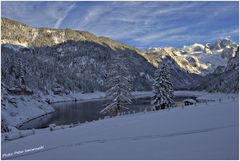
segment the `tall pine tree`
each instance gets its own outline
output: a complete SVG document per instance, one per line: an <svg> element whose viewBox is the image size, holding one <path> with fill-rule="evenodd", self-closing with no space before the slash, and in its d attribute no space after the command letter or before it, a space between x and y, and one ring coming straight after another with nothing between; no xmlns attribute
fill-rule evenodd
<svg viewBox="0 0 240 161"><path fill-rule="evenodd" d="M101 109L100 113L105 114L111 114L116 115L121 112L125 110L128 110L128 107L126 107L127 104L131 104L132 102L131 89L132 91L132 82L130 76L128 62L127 60L118 56L116 57L111 59L111 64L109 65L110 69L108 75L108 84L109 88L107 91L107 96L111 97L112 99L110 103L102 110Z"/></svg>
<svg viewBox="0 0 240 161"><path fill-rule="evenodd" d="M174 96L173 92L174 92L172 83L170 79L170 73L168 65L162 62L162 63L159 68L155 71L154 77L155 77L153 85L153 92L154 94L153 99L152 101L156 110L168 108L174 106Z"/></svg>

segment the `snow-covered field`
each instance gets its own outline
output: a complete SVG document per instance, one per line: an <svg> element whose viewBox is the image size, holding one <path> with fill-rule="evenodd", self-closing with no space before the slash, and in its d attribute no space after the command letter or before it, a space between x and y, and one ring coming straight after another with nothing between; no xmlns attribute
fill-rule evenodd
<svg viewBox="0 0 240 161"><path fill-rule="evenodd" d="M238 95L220 94L209 94L202 92L177 92L176 95L194 94L203 99L216 100L212 102L190 106L154 112L140 113L116 117L97 121L80 125L75 127L51 131L45 129L40 132L36 131L36 134L10 141L2 141L2 159L238 159L239 145L239 130L238 117L239 111ZM221 97L221 103L219 100Z"/></svg>

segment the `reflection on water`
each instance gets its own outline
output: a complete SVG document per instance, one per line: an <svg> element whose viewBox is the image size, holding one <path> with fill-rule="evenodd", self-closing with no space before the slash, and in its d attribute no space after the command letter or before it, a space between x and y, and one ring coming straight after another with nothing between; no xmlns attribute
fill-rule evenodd
<svg viewBox="0 0 240 161"><path fill-rule="evenodd" d="M39 128L48 127L48 125L52 124L61 125L65 125L73 123L82 123L88 121L97 120L104 117L104 115L100 114L99 111L102 110L109 101L103 100L105 101L84 102L77 102L61 103L55 104L53 105L56 111L54 113L40 117L29 122L20 127L20 129ZM143 98L134 100L132 105L128 105L129 109L129 111L141 112L145 110L145 109L149 112L152 107L151 102L150 104L151 99L150 97L147 97ZM182 100L186 99L186 97L176 97L175 100L177 106L180 106Z"/></svg>

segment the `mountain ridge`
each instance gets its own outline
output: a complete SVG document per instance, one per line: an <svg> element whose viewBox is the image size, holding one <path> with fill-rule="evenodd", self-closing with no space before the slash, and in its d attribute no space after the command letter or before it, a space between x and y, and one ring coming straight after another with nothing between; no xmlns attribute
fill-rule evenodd
<svg viewBox="0 0 240 161"><path fill-rule="evenodd" d="M97 36L88 32L75 30L65 29L35 28L19 22L1 17L2 23L2 35L1 44L3 55L2 64L5 65L2 74L3 82L12 87L20 85L12 73L12 67L18 68L17 59L14 62L12 57L17 57L25 63L24 69L30 83L31 89L35 88L36 90L42 88L41 86L30 82L33 81L28 74L29 67L34 69L29 73L40 72L40 76L35 74L35 79L40 79L47 74L43 69L37 69L36 65L39 64L45 65L48 69L56 68L50 64L56 64L58 72L66 73L70 73L69 78L58 73L56 80L51 81L49 76L50 85L48 85L50 89L61 86L64 88L63 91L73 89L78 91L83 90L84 82L90 83L92 87L83 91L87 92L97 90L105 90L104 80L108 69L106 64L114 54L121 55L127 59L131 65L131 76L135 81L134 90L150 90L154 71L163 61L168 62L171 70L171 75L175 89L191 89L195 85L200 84L203 78L210 73L214 72L218 68L219 72L225 69L227 65L228 57L229 53L233 52L232 48L227 47L228 53L221 51L221 54L212 53L212 49L220 51L224 47L228 46L230 41L219 41L214 45L208 44L204 45L195 43L191 46L186 46L180 49L171 47L167 48L160 48L150 49L144 52L136 48L120 42L115 41L107 37ZM227 57L222 68L217 66L208 71L208 65L201 59L205 60L202 54L213 56L217 55L220 62ZM74 67L74 63L83 68L85 63L93 65L86 68L85 71L78 67ZM76 86L66 85L61 79L77 84ZM89 78L89 73L95 75ZM37 64L31 65L32 60ZM51 75L56 74L50 70ZM86 80L79 77L86 77ZM99 72L99 68L104 70ZM50 92L42 89L46 93ZM22 53L20 54L13 54L11 53ZM72 72L70 67L74 69ZM234 47L239 46L234 44ZM46 65L46 62L51 63ZM77 82L82 80L82 83ZM80 70L83 74L79 73ZM45 85L40 82L39 84ZM12 84L8 82L14 82Z"/></svg>
<svg viewBox="0 0 240 161"><path fill-rule="evenodd" d="M102 45L107 45L113 49L117 47L120 48L126 48L134 50L139 52L143 52L143 51L128 45L121 42L115 41L107 37L101 36L97 36L87 31L82 31L65 28L67 29L44 28L46 27L37 28L33 27L32 27L26 24L17 21L2 17L1 19L2 23L3 31L9 30L11 31L15 29L16 28L22 28L22 26L26 28L28 29L26 30L32 31L35 35L37 31L40 35L41 31L44 34L49 33L49 35L45 35L51 38L55 38L52 36L55 36L54 33L64 36L59 38L63 38L58 42L56 41L49 44L47 40L41 43L43 44L35 44L26 41L22 43L28 43L29 45L24 47L40 47L56 45L57 44L62 43L69 40L80 41L88 40L91 41L98 43ZM15 44L14 43L10 43L12 37L4 32L2 35L2 41L5 43ZM10 29L8 24L16 26L15 27L15 28ZM11 34L15 34L14 36L20 33L16 32L11 32ZM77 35L73 37L73 33ZM70 36L66 35L70 33ZM24 35L27 36L29 35ZM7 41L8 41L10 42L6 42Z"/></svg>
<svg viewBox="0 0 240 161"><path fill-rule="evenodd" d="M143 56L149 63L150 61L149 59L143 51L134 47L133 47L121 42L115 41L107 37L101 36L97 36L89 32L69 29L65 29L43 28L35 28L23 23L13 20L7 18L1 17L1 24L2 30L1 43L3 44L7 44L7 43L16 45L20 45L26 47L39 47L50 46L62 43L69 40L80 41L92 41L99 44L108 46L114 50L119 49L124 49L124 48L136 51L138 54ZM28 30L25 32L15 32L19 30L23 31ZM11 27L14 25L16 27ZM29 34L29 33L33 33L34 34ZM39 36L37 35L42 35L43 36ZM15 40L18 39L18 41Z"/></svg>

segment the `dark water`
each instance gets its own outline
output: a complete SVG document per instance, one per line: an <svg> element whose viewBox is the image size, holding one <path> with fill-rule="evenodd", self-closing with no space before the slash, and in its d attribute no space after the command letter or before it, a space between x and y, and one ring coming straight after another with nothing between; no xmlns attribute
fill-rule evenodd
<svg viewBox="0 0 240 161"><path fill-rule="evenodd" d="M53 105L54 109L56 110L54 113L43 116L26 123L22 126L19 128L21 129L42 128L47 127L51 124L62 125L67 125L72 123L75 124L80 122L81 123L88 121L98 120L100 118L104 118L105 116L99 113L105 106L105 105L110 102L106 100L102 100L100 101L82 102L78 102L58 103ZM127 107L129 107L129 111L126 111L126 113L131 112L132 114L134 110L137 114L137 112L141 112L145 110L150 111L153 106L150 104L151 98L149 97L144 97L146 98L141 98L134 100L132 105L128 105ZM185 99L191 97L185 97L181 96L183 97L176 97L175 100L177 106L181 105L181 101Z"/></svg>

